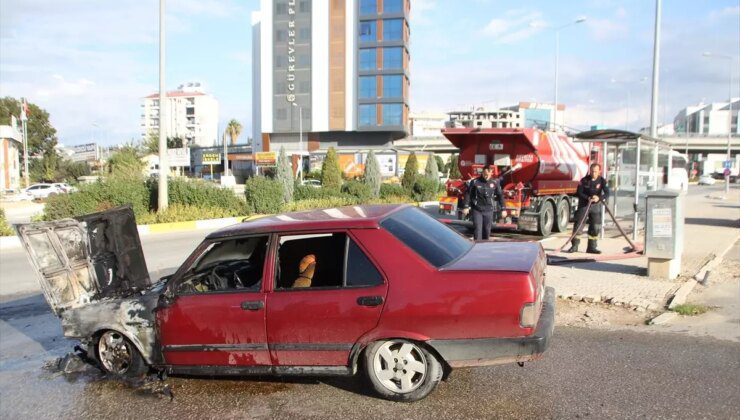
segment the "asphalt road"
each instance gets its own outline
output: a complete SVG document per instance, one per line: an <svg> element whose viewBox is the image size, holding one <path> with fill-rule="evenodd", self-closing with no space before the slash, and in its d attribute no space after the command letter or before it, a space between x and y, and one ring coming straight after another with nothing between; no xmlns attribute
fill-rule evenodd
<svg viewBox="0 0 740 420"><path fill-rule="evenodd" d="M740 412L740 344L673 334L660 334L623 331L602 331L568 327L557 328L551 347L543 360L520 367L514 365L458 370L427 399L413 404L394 403L374 398L361 378L305 379L221 379L170 377L165 382L131 383L103 377L92 367L80 374L66 375L51 368L55 359L69 351L74 343L61 338L58 323L39 295L0 303L0 398L0 418L303 418L584 418L736 418ZM165 386L172 392L161 392Z"/></svg>

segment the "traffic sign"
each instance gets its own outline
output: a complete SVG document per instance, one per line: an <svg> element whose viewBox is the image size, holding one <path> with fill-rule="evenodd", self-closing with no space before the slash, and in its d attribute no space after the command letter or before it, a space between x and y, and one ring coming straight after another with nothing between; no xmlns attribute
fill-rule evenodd
<svg viewBox="0 0 740 420"><path fill-rule="evenodd" d="M731 172L732 171L728 168L725 168L723 174L723 176L728 177L726 176L730 176Z"/></svg>
<svg viewBox="0 0 740 420"><path fill-rule="evenodd" d="M724 163L723 168L727 169L731 169L732 167L732 160L725 160Z"/></svg>

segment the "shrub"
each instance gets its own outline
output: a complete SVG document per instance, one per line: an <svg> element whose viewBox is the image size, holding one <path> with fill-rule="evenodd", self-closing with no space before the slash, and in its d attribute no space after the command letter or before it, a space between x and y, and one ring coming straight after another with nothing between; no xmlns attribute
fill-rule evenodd
<svg viewBox="0 0 740 420"><path fill-rule="evenodd" d="M125 178L130 180L142 178L145 165L143 161L139 157L137 149L131 146L125 146L112 154L108 159L107 163L108 173L112 176Z"/></svg>
<svg viewBox="0 0 740 420"><path fill-rule="evenodd" d="M437 197L439 182L426 178L419 178L414 184L412 190L413 196L416 201L429 201L433 200Z"/></svg>
<svg viewBox="0 0 740 420"><path fill-rule="evenodd" d="M321 171L319 170L313 170L315 171L311 171L307 172L304 176L304 179L314 179L321 180Z"/></svg>
<svg viewBox="0 0 740 420"><path fill-rule="evenodd" d="M416 156L413 151L408 158L405 166L404 173L401 180L401 184L405 189L411 190L418 177L418 162Z"/></svg>
<svg viewBox="0 0 740 420"><path fill-rule="evenodd" d="M336 197L331 197L319 199L308 199L296 201L287 204L285 210L288 211L301 211L315 209L340 207L358 204L360 203L355 197L349 196L334 196Z"/></svg>
<svg viewBox="0 0 740 420"><path fill-rule="evenodd" d="M458 159L459 159L459 155L451 155L448 164L447 164L449 168L449 173L448 178L453 179L460 179L463 177L462 176L459 170Z"/></svg>
<svg viewBox="0 0 740 420"><path fill-rule="evenodd" d="M382 178L380 171L380 166L376 157L373 150L368 153L365 165L365 173L364 180L365 184L369 186L373 197L378 197L380 193Z"/></svg>
<svg viewBox="0 0 740 420"><path fill-rule="evenodd" d="M238 215L246 215L248 212L247 207L245 202L235 195L231 189L224 188L220 188L212 184L199 180L189 180L182 178L175 178L168 181L168 201L170 205L182 205L203 208L211 207L226 210L229 214ZM151 180L146 183L150 191L151 209L156 210L158 187L158 182L155 180Z"/></svg>
<svg viewBox="0 0 740 420"><path fill-rule="evenodd" d="M310 186L303 185L299 185L295 187L293 199L295 201L309 199L319 199L326 198L337 197L342 195L342 193L336 190L333 190L322 187L318 188Z"/></svg>
<svg viewBox="0 0 740 420"><path fill-rule="evenodd" d="M322 166L321 175L321 182L323 187L326 188L336 190L340 190L342 183L342 177L335 149L331 147L327 150L327 154Z"/></svg>
<svg viewBox="0 0 740 420"><path fill-rule="evenodd" d="M410 203L415 202L407 195L390 195L388 196L384 197L372 198L364 204L391 204L406 203Z"/></svg>
<svg viewBox="0 0 740 420"><path fill-rule="evenodd" d="M436 155L431 155L427 160L425 171L425 178L433 180L436 182L440 181L439 180L439 169L437 165Z"/></svg>
<svg viewBox="0 0 740 420"><path fill-rule="evenodd" d="M276 178L281 184L283 188L283 199L285 203L292 201L294 190L294 181L292 165L286 154L284 147L281 146L277 162L277 173Z"/></svg>
<svg viewBox="0 0 740 420"><path fill-rule="evenodd" d="M368 200L373 196L371 186L367 184L360 181L352 180L346 182L342 187L342 192L347 195L357 198L361 202Z"/></svg>
<svg viewBox="0 0 740 420"><path fill-rule="evenodd" d="M197 220L232 217L244 215L235 213L226 209L215 207L202 207L190 205L176 204L172 204L165 210L161 212L151 212L141 217L137 217L137 223L141 224L164 223L179 222Z"/></svg>
<svg viewBox="0 0 740 420"><path fill-rule="evenodd" d="M95 183L80 185L78 192L67 194L61 194L49 197L44 210L44 220L53 220L68 217L72 217L105 210L127 204L131 205L137 217L142 216L149 212L151 193L144 182L137 182L117 177L112 177Z"/></svg>
<svg viewBox="0 0 740 420"><path fill-rule="evenodd" d="M445 164L442 158L438 155L434 154L433 156L436 162L438 170L442 176L446 176L448 172L448 169Z"/></svg>
<svg viewBox="0 0 740 420"><path fill-rule="evenodd" d="M5 213L3 209L0 209L0 236L11 236L15 235L15 233L12 227L8 224L6 219L5 217Z"/></svg>
<svg viewBox="0 0 740 420"><path fill-rule="evenodd" d="M245 193L248 210L253 213L269 214L278 213L281 211L283 204L283 188L280 182L261 176L256 176L248 179L245 184Z"/></svg>
<svg viewBox="0 0 740 420"><path fill-rule="evenodd" d="M404 196L409 197L408 191L403 188L400 184L382 184L380 187L380 198L384 198L394 196Z"/></svg>

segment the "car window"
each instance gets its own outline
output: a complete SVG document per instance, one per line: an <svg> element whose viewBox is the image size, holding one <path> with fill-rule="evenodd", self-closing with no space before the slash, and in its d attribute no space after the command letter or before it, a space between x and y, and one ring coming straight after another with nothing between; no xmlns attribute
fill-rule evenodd
<svg viewBox="0 0 740 420"><path fill-rule="evenodd" d="M262 282L264 265L267 252L268 236L258 236L254 237L232 239L212 243L198 258L184 275L177 287L177 294L186 294L212 292L243 291L259 291Z"/></svg>
<svg viewBox="0 0 740 420"><path fill-rule="evenodd" d="M392 214L383 220L380 224L385 229L424 259L436 267L441 267L463 255L473 246L472 242L450 228L439 222L424 212L416 208L408 208Z"/></svg>
<svg viewBox="0 0 740 420"><path fill-rule="evenodd" d="M383 283L383 279L380 273L375 266L356 243L350 238L348 238L348 244L346 264L346 286L371 286L378 285Z"/></svg>

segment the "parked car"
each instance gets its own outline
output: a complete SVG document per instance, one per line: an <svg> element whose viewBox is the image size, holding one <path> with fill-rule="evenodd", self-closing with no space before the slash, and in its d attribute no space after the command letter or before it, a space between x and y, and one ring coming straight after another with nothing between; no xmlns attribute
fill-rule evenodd
<svg viewBox="0 0 740 420"><path fill-rule="evenodd" d="M317 179L305 179L302 181L302 185L307 186L315 187L316 188L320 188L321 186L321 181Z"/></svg>
<svg viewBox="0 0 740 420"><path fill-rule="evenodd" d="M509 242L472 242L413 206L404 205L377 205L327 209L271 216L234 225L209 234L174 274L154 282L150 279L130 206L72 219L21 225L18 233L40 281L45 298L62 323L64 336L80 340L89 354L108 373L137 376L151 369L172 374L203 375L353 375L361 369L372 388L383 398L410 402L427 396L452 369L536 360L547 350L554 326L554 290L545 286L545 255L539 243Z"/></svg>
<svg viewBox="0 0 740 420"><path fill-rule="evenodd" d="M54 184L42 183L38 183L30 186L24 189L23 193L29 196L33 199L43 199L47 198L52 195L63 193L61 189Z"/></svg>
<svg viewBox="0 0 740 420"><path fill-rule="evenodd" d="M51 185L55 187L64 193L68 193L76 191L75 187L73 187L66 183L54 183Z"/></svg>
<svg viewBox="0 0 740 420"><path fill-rule="evenodd" d="M713 185L717 182L716 181L711 175L704 175L700 176L698 181L698 185Z"/></svg>

